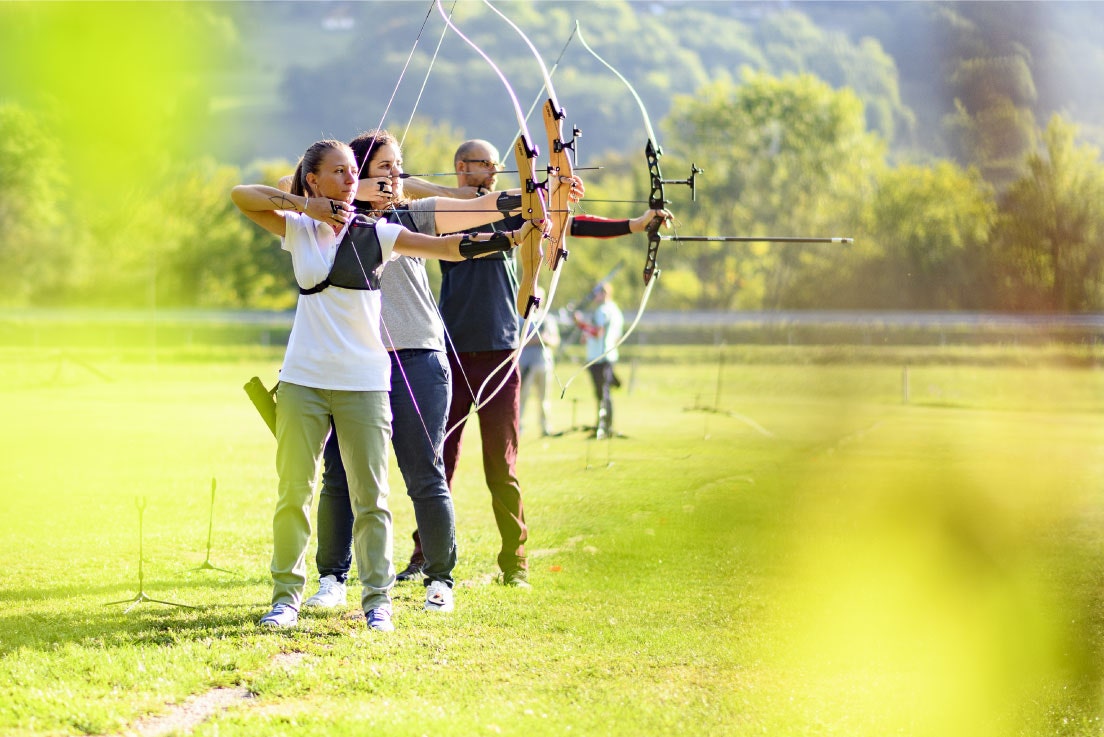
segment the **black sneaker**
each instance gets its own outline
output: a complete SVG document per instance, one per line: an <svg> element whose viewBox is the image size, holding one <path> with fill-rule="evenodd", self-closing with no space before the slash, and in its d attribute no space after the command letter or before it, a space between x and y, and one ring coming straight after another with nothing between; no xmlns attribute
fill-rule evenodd
<svg viewBox="0 0 1104 737"><path fill-rule="evenodd" d="M396 575L397 582L405 582L421 578L425 564L424 558L412 558L407 567Z"/></svg>
<svg viewBox="0 0 1104 737"><path fill-rule="evenodd" d="M531 585L528 581L527 569L519 569L503 572L503 585L517 588L530 589Z"/></svg>

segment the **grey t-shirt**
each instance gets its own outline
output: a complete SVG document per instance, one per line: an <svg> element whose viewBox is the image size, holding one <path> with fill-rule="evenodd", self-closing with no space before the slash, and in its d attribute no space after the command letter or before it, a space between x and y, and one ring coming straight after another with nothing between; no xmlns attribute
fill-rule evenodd
<svg viewBox="0 0 1104 737"><path fill-rule="evenodd" d="M387 264L382 273L381 284L382 303L381 330L384 345L390 350L419 349L445 350L444 330L429 283L424 259L400 255ZM403 208L388 220L397 222L412 231L436 235L435 217L436 197L411 201L408 208Z"/></svg>

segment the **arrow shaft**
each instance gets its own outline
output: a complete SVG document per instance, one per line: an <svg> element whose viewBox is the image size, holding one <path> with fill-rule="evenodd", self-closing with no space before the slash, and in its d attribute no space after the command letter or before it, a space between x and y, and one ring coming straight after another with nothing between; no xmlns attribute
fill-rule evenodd
<svg viewBox="0 0 1104 737"><path fill-rule="evenodd" d="M422 173L409 173L405 172L399 175L399 178L404 179L415 177L424 177L454 176L458 173L454 171L452 172ZM573 171L596 171L601 170L605 167L599 166L593 166L591 167L573 167ZM515 174L519 172L516 170L501 170L496 173L501 174L506 173Z"/></svg>
<svg viewBox="0 0 1104 737"><path fill-rule="evenodd" d="M675 236L661 235L660 239L665 241L688 242L758 242L781 243L824 243L849 245L853 243L853 239L842 237L818 238L792 237L750 236L743 237L739 236Z"/></svg>

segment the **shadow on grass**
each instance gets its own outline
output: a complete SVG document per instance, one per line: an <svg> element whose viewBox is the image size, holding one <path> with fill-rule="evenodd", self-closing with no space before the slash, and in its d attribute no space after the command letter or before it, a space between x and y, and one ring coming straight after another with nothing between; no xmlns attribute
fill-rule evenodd
<svg viewBox="0 0 1104 737"><path fill-rule="evenodd" d="M8 615L0 618L0 655L5 656L19 649L54 651L70 645L86 648L109 646L118 643L170 645L205 637L241 636L243 629L254 627L262 604L219 604L197 609L186 609L144 602L125 613L125 605L115 606L74 607L73 611Z"/></svg>
<svg viewBox="0 0 1104 737"><path fill-rule="evenodd" d="M175 581L161 580L149 581L143 586L144 600L135 601L138 595L137 583L121 582L90 587L68 585L3 590L0 599L9 605L2 608L6 613L0 616L0 657L19 649L53 650L70 645L85 647L123 641L134 643L173 644L203 637L241 636L244 629L252 629L268 604L268 578L253 577L246 582L239 578L215 579L208 573L193 580ZM251 593L259 585L264 585L264 592ZM21 603L34 611L22 611Z"/></svg>
<svg viewBox="0 0 1104 737"><path fill-rule="evenodd" d="M93 586L56 583L50 580L33 587L0 589L0 603L12 603L72 599L85 599L89 597L111 597L102 602L118 600L137 593L139 585L136 579L132 581L118 581ZM168 579L146 580L142 588L148 596L160 599L171 599L178 590L212 589L224 590L271 584L271 580L266 572L262 575L248 576L202 571L183 571L180 579ZM182 605L193 603L181 600Z"/></svg>

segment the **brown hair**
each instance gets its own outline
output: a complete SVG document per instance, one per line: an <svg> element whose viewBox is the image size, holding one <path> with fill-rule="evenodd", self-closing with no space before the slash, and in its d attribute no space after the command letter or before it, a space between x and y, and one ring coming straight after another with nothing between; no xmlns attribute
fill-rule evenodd
<svg viewBox="0 0 1104 737"><path fill-rule="evenodd" d="M348 144L353 152L354 158L361 172L360 176L362 180L381 147L390 144L401 150L398 139L386 129L375 129L360 134ZM403 204L399 201L394 204Z"/></svg>
<svg viewBox="0 0 1104 737"><path fill-rule="evenodd" d="M309 147L300 159L293 176L291 184L291 194L303 196L315 196L310 192L305 178L308 173L318 174L323 160L328 152L335 149L351 150L349 146L343 142L331 139L325 139L316 142Z"/></svg>

